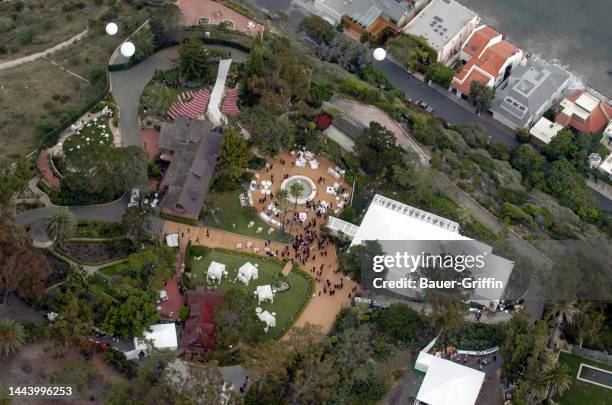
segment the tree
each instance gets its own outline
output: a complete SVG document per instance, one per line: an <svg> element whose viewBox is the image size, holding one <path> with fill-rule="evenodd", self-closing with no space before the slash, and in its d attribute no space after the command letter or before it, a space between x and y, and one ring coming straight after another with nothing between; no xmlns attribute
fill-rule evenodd
<svg viewBox="0 0 612 405"><path fill-rule="evenodd" d="M0 162L0 220L8 215L12 209L12 205L10 203L14 196L19 194L26 188L28 181L31 177L31 163L24 158L18 160L14 166L9 162Z"/></svg>
<svg viewBox="0 0 612 405"><path fill-rule="evenodd" d="M61 246L70 238L75 234L77 221L75 216L66 207L56 210L47 220L46 227L46 231L49 238L60 246Z"/></svg>
<svg viewBox="0 0 612 405"><path fill-rule="evenodd" d="M208 79L209 73L212 65L211 62L210 57L201 40L195 37L190 37L179 47L179 53L178 68L180 80L185 83L186 82L198 81Z"/></svg>
<svg viewBox="0 0 612 405"><path fill-rule="evenodd" d="M114 305L109 308L102 323L102 329L107 333L114 335L119 335L125 338L134 337L142 337L143 333L148 326L155 323L159 317L154 305L154 300L147 292L128 286L124 286L121 292L122 300L118 305Z"/></svg>
<svg viewBox="0 0 612 405"><path fill-rule="evenodd" d="M151 210L146 207L137 207L128 207L123 215L120 227L123 239L128 240L134 249L146 242L150 241L151 237L150 226L151 228Z"/></svg>
<svg viewBox="0 0 612 405"><path fill-rule="evenodd" d="M146 183L146 169L147 165L143 150L135 145L124 148L118 148L106 145L90 145L79 153L71 155L67 160L66 164L70 169L64 175L61 186L61 194L66 202L75 205L109 201L118 197L135 186Z"/></svg>
<svg viewBox="0 0 612 405"><path fill-rule="evenodd" d="M388 175L392 175L389 164L403 165L403 152L396 144L395 134L388 129L377 122L372 121L367 129L364 130L356 145L356 150L361 160L361 164L363 168L367 173L380 178L383 178Z"/></svg>
<svg viewBox="0 0 612 405"><path fill-rule="evenodd" d="M430 46L425 37L421 36L416 36L409 34L400 34L400 35L388 41L389 51L393 57L399 61L409 70L425 73L429 65L437 62L437 52Z"/></svg>
<svg viewBox="0 0 612 405"><path fill-rule="evenodd" d="M51 328L53 337L66 345L79 345L91 332L94 325L93 320L93 310L91 304L88 302L68 293L66 295L67 301L59 311L57 319L51 323L50 328Z"/></svg>
<svg viewBox="0 0 612 405"><path fill-rule="evenodd" d="M339 65L346 70L352 73L360 73L361 70L366 69L368 65L372 63L372 56L367 48L342 34L338 34L328 43L321 43L316 49L317 56L321 59L328 62L335 63Z"/></svg>
<svg viewBox="0 0 612 405"><path fill-rule="evenodd" d="M181 29L181 21L182 15L180 9L175 4L167 3L155 12L149 21L149 27L154 37L155 44L159 49L176 43Z"/></svg>
<svg viewBox="0 0 612 405"><path fill-rule="evenodd" d="M445 88L449 87L452 81L454 75L454 71L441 62L434 62L427 67L426 75L427 79L431 80L436 83Z"/></svg>
<svg viewBox="0 0 612 405"><path fill-rule="evenodd" d="M251 155L247 143L243 137L237 125L231 124L226 127L224 131L224 137L220 145L219 155L217 167L218 167L218 177L217 181L221 181L224 185L224 189L230 189L235 188L243 172L247 166Z"/></svg>
<svg viewBox="0 0 612 405"><path fill-rule="evenodd" d="M259 105L253 108L246 109L241 115L243 122L249 126L249 131L251 135L251 141L258 149L262 154L272 156L277 154L282 149L287 149L293 146L295 139L295 128L292 122L288 120L280 118L275 109Z"/></svg>
<svg viewBox="0 0 612 405"><path fill-rule="evenodd" d="M286 189L279 189L275 194L276 199L279 205L280 215L281 219L281 226L280 230L282 235L286 234L285 233L285 217L287 213L289 202L289 198L288 200L289 194Z"/></svg>
<svg viewBox="0 0 612 405"><path fill-rule="evenodd" d="M531 133L530 135L528 128L517 128L515 132L515 136L518 142L522 143L526 143L530 141L531 137Z"/></svg>
<svg viewBox="0 0 612 405"><path fill-rule="evenodd" d="M252 344L259 342L262 338L262 323L257 317L255 312L256 300L242 289L234 288L227 291L222 302L215 311L214 316L216 328L216 343L218 347L226 349L239 343Z"/></svg>
<svg viewBox="0 0 612 405"><path fill-rule="evenodd" d="M275 398L279 400L282 398L284 389L289 383L289 374L288 370L292 363L292 357L284 342L276 340L269 340L257 346L246 346L241 349L241 355L245 360L244 364L247 369L255 375L254 379L255 383L248 396L250 397L265 398L271 401Z"/></svg>
<svg viewBox="0 0 612 405"><path fill-rule="evenodd" d="M312 39L319 44L324 43L329 43L335 37L338 32L334 27L322 18L316 15L312 15L303 19L299 26L300 30L305 31L308 36Z"/></svg>
<svg viewBox="0 0 612 405"><path fill-rule="evenodd" d="M549 400L558 395L560 395L570 387L572 380L568 366L557 362L553 362L553 360L549 360L544 368L544 379L548 385L548 394L546 399Z"/></svg>
<svg viewBox="0 0 612 405"><path fill-rule="evenodd" d="M290 185L289 189L289 193L293 200L294 204L294 211L296 211L298 200L301 196L304 190L304 187L302 183L298 182L294 182Z"/></svg>
<svg viewBox="0 0 612 405"><path fill-rule="evenodd" d="M141 96L141 104L146 107L151 114L162 116L165 116L173 103L177 101L176 95L170 88L158 83L154 83L149 86L147 86Z"/></svg>
<svg viewBox="0 0 612 405"><path fill-rule="evenodd" d="M437 329L442 331L442 334L445 340L450 336L452 336L456 330L458 330L463 322L463 318L467 309L467 304L459 300L447 299L435 299L427 301L432 310L429 315L430 323ZM447 272L449 270L443 270Z"/></svg>
<svg viewBox="0 0 612 405"><path fill-rule="evenodd" d="M135 46L136 52L130 59L137 61L141 61L147 58L155 52L155 39L153 34L150 29L146 28L142 28L131 37L131 39Z"/></svg>
<svg viewBox="0 0 612 405"><path fill-rule="evenodd" d="M413 343L419 332L426 328L417 312L404 303L391 304L386 310L380 312L376 320L376 324L379 331L385 335L390 337L395 341L399 341L408 344Z"/></svg>
<svg viewBox="0 0 612 405"><path fill-rule="evenodd" d="M477 113L481 113L487 111L490 107L492 102L495 97L495 91L487 85L475 80L470 83L470 90L469 99L472 104L475 105Z"/></svg>
<svg viewBox="0 0 612 405"><path fill-rule="evenodd" d="M0 321L0 355L7 356L20 350L25 343L26 335L24 328L21 324L10 318L5 318Z"/></svg>
<svg viewBox="0 0 612 405"><path fill-rule="evenodd" d="M3 301L4 305L8 305L8 295L12 292L16 292L22 299L34 299L44 294L44 282L52 272L51 268L45 256L35 251L27 235L23 229L11 226L0 221L0 286L3 293Z"/></svg>
<svg viewBox="0 0 612 405"><path fill-rule="evenodd" d="M542 187L544 182L544 170L545 158L541 155L529 144L524 144L513 152L510 162L513 167L520 172L523 177L523 180L526 185L530 187Z"/></svg>
<svg viewBox="0 0 612 405"><path fill-rule="evenodd" d="M569 129L565 129L558 132L552 139L549 144L544 146L543 150L547 157L552 161L562 158L571 159L573 155L578 149L578 148L575 142L573 133Z"/></svg>

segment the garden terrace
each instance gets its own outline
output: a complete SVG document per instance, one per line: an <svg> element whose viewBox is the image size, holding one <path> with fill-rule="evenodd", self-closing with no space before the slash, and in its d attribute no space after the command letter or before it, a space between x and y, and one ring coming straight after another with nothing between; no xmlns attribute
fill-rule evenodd
<svg viewBox="0 0 612 405"><path fill-rule="evenodd" d="M98 118L94 118L83 125L81 129L76 130L62 145L64 153L68 155L76 154L83 149L90 147L92 145L111 145L113 142L113 135L109 124L109 120L105 117Z"/></svg>
<svg viewBox="0 0 612 405"><path fill-rule="evenodd" d="M58 248L59 251L79 263L92 265L101 264L127 257L132 251L129 243L124 241L106 242L92 242L72 241L64 244Z"/></svg>
<svg viewBox="0 0 612 405"><path fill-rule="evenodd" d="M232 288L242 288L252 297L257 286L264 285L274 285L274 281L286 281L289 285L289 289L275 294L273 303L263 301L259 306L264 310L276 313L276 327L271 329L269 335L275 337L281 335L293 322L312 292L311 280L301 270L294 268L285 278L282 274L283 263L275 259L249 254L219 250L214 250L202 247L192 246L186 261L185 285L190 288L194 288L198 286L207 286L215 290L225 292ZM258 279L251 280L248 286L239 281L233 282L236 278L238 269L247 262L249 262L258 268ZM224 264L228 275L223 278L220 284L213 282L207 283L206 276L209 265L213 261Z"/></svg>

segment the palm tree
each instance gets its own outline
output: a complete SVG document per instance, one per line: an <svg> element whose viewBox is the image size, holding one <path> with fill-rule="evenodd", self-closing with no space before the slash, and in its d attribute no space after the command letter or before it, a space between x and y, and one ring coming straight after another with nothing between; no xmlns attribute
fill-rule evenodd
<svg viewBox="0 0 612 405"><path fill-rule="evenodd" d="M550 401L554 396L560 395L568 389L571 384L572 380L568 366L554 361L555 360L549 360L545 366L543 371L544 377L549 386L547 398Z"/></svg>
<svg viewBox="0 0 612 405"><path fill-rule="evenodd" d="M298 198L299 198L304 190L304 186L299 182L295 181L290 185L289 189L289 193L294 200L294 212L296 211Z"/></svg>
<svg viewBox="0 0 612 405"><path fill-rule="evenodd" d="M51 240L59 244L60 246L74 234L76 229L76 219L72 213L66 208L61 208L55 212L52 216L47 219L46 230L48 235Z"/></svg>
<svg viewBox="0 0 612 405"><path fill-rule="evenodd" d="M0 320L0 355L7 356L19 350L25 343L26 334L22 325L14 320L9 318Z"/></svg>
<svg viewBox="0 0 612 405"><path fill-rule="evenodd" d="M285 234L285 217L287 212L288 204L288 198L289 194L286 189L280 189L275 193L276 197L279 204L279 208L281 213L281 234Z"/></svg>

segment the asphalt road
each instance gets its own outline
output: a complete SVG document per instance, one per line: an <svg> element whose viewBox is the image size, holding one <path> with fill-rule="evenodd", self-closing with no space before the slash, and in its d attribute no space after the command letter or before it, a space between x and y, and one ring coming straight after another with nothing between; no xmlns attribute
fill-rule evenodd
<svg viewBox="0 0 612 405"><path fill-rule="evenodd" d="M423 100L432 106L435 110L434 114L443 118L450 124L469 123L478 122L486 127L492 140L502 143L513 149L521 145L508 133L502 130L476 114L470 110L448 98L447 95L441 94L438 90L427 85L407 72L402 67L387 59L376 63L376 66L385 72L393 86L398 89L403 91L408 99L417 100Z"/></svg>

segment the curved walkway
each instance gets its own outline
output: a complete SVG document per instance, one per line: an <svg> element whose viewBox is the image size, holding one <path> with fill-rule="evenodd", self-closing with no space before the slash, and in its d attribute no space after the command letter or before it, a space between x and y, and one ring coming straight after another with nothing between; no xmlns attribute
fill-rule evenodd
<svg viewBox="0 0 612 405"><path fill-rule="evenodd" d="M30 55L6 62L0 63L0 70L9 69L15 67L24 63L32 62L36 60L47 56L55 52L71 45L82 38L88 33L88 29L85 30L69 39L54 46L43 51Z"/></svg>

